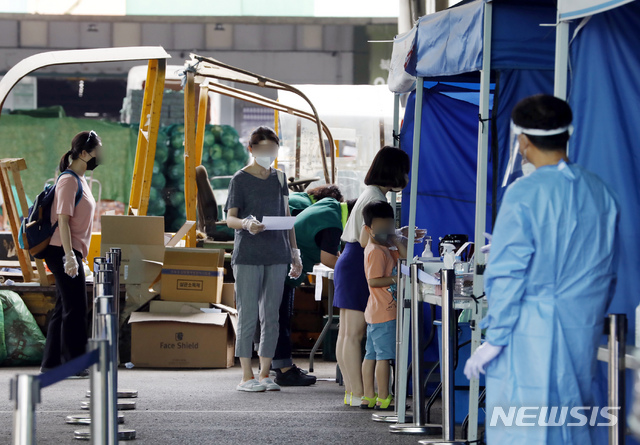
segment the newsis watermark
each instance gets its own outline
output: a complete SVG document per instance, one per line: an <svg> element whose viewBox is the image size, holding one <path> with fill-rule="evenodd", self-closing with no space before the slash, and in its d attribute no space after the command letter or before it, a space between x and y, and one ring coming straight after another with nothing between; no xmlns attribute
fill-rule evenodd
<svg viewBox="0 0 640 445"><path fill-rule="evenodd" d="M489 426L493 427L498 426L536 427L534 426L551 427L563 426L574 427L582 427L587 425L594 426L615 426L618 421L618 412L621 407L536 407L531 406L527 407L509 407L507 412L503 407L494 407L492 413Z"/></svg>

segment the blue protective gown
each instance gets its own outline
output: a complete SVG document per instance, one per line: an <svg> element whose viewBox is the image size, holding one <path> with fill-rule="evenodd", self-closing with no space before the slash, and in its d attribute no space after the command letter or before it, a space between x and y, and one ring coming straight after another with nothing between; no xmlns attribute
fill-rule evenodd
<svg viewBox="0 0 640 445"><path fill-rule="evenodd" d="M505 426L502 420L491 426L494 407L501 407L508 415L510 407L558 407L557 421L561 416L561 407L593 406L591 387L596 365L596 349L602 338L604 319L615 288L616 272L618 207L613 195L599 178L576 165L562 161L557 165L543 167L512 184L505 194L494 229L489 263L485 275L485 288L488 300L488 313L481 323L487 342L504 347L503 352L486 367L486 394L487 444L492 445L517 444L521 445L561 444L598 445L592 442L589 421L585 427L554 426ZM567 414L567 423L580 421ZM525 422L537 422L537 418L524 418ZM536 414L534 409L524 414Z"/></svg>

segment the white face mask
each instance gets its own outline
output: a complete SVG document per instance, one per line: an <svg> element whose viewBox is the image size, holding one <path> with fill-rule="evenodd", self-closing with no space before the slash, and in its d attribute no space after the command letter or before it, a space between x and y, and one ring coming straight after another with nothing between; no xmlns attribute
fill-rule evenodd
<svg viewBox="0 0 640 445"><path fill-rule="evenodd" d="M257 154L252 153L257 164L268 170L275 160L277 155L279 146L275 142L266 140L262 140L255 145L258 147L260 147Z"/></svg>
<svg viewBox="0 0 640 445"><path fill-rule="evenodd" d="M269 169L271 165L272 165L276 158L272 156L255 156L254 158L257 164L266 169Z"/></svg>
<svg viewBox="0 0 640 445"><path fill-rule="evenodd" d="M521 167L522 168L522 172L525 177L530 175L536 171L536 169L535 165L529 162L525 162Z"/></svg>
<svg viewBox="0 0 640 445"><path fill-rule="evenodd" d="M528 160L526 156L526 150L525 148L523 155L522 153L522 158L523 160L521 165L522 173L524 177L531 175L532 173L536 171L536 169L535 165Z"/></svg>

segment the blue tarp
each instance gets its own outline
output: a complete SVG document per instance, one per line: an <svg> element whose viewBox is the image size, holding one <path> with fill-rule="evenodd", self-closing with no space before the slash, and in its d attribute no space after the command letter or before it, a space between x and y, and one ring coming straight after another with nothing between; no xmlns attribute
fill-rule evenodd
<svg viewBox="0 0 640 445"><path fill-rule="evenodd" d="M628 343L634 344L635 320L635 309L640 303L640 295L635 277L640 269L640 257L638 253L640 246L640 151L638 145L640 138L640 84L637 77L640 72L640 55L638 48L640 21L640 2L636 2L593 16L583 29L579 32L571 47L572 75L569 100L573 110L575 131L570 142L571 159L600 176L617 194L621 208L620 223L620 258L617 290L609 311L626 314L629 320ZM599 367L600 396L597 405L606 406L606 387L607 375L605 365ZM631 372L627 372L627 401L629 405L633 398ZM600 443L606 443L607 437L602 437ZM639 443L632 441L628 438L626 443Z"/></svg>

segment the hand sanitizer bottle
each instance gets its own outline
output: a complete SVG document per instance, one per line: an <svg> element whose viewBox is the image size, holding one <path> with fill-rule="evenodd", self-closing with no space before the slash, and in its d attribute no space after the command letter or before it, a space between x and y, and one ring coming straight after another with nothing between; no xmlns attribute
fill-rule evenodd
<svg viewBox="0 0 640 445"><path fill-rule="evenodd" d="M454 268L455 258L455 252L454 254L455 246L447 243L442 245L444 252L443 256L444 268L447 269L452 269Z"/></svg>

